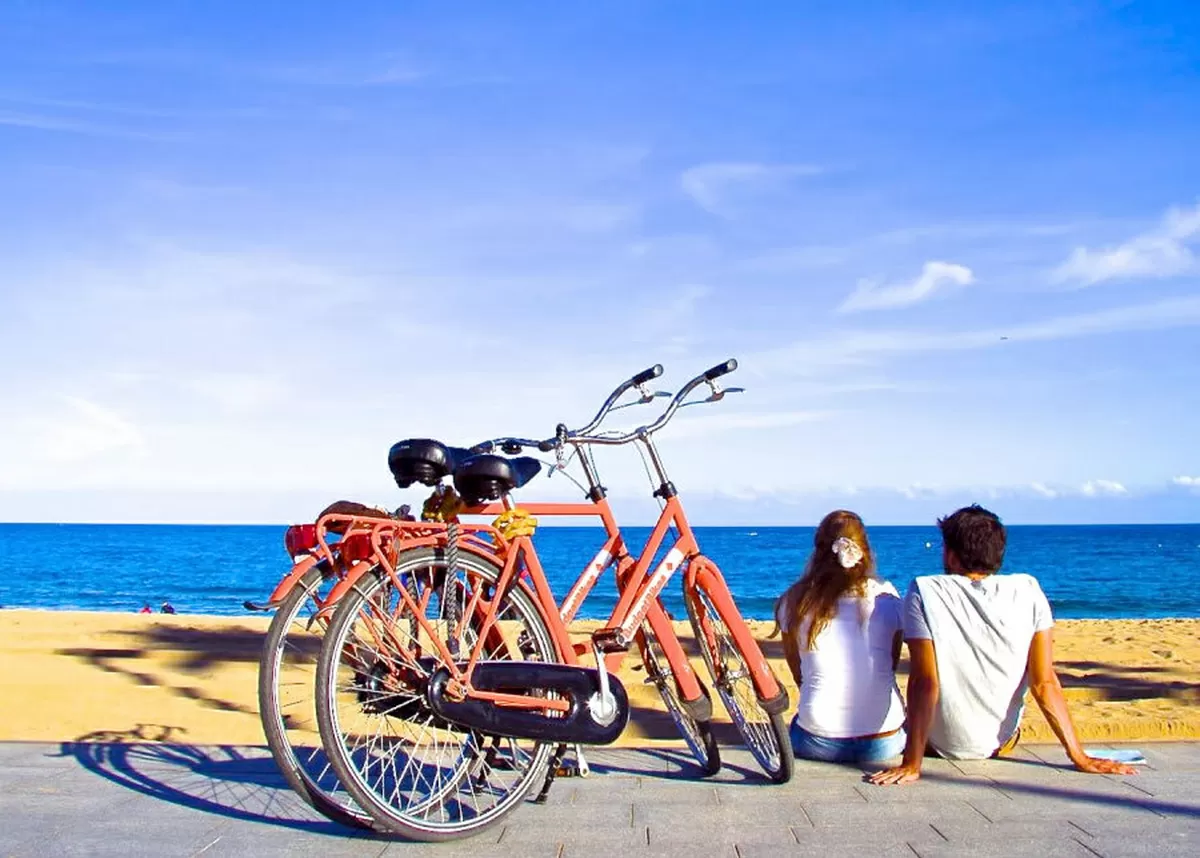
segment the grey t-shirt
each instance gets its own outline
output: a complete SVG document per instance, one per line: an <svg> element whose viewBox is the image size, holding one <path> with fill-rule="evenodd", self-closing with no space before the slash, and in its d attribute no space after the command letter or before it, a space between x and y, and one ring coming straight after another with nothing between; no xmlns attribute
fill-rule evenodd
<svg viewBox="0 0 1200 858"><path fill-rule="evenodd" d="M994 574L976 581L961 575L942 574L915 578L906 596L904 625L905 639L930 639L934 644L939 683L939 695L928 742L944 757L955 759L987 758L1014 733L1020 721L1028 685L1026 672L1029 648L1034 634L1054 626L1050 606L1036 579L1026 574Z"/></svg>

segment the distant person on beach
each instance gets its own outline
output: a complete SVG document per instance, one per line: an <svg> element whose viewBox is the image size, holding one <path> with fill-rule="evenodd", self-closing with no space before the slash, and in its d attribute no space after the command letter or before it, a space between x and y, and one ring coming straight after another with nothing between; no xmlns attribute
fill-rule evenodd
<svg viewBox="0 0 1200 858"><path fill-rule="evenodd" d="M894 585L877 579L875 562L861 517L849 511L834 511L824 518L816 530L813 551L800 578L776 601L775 617L782 634L786 660L800 690L798 706L790 728L793 749L798 757L834 762L877 762L898 756L905 744L903 705L894 678L901 645L902 604Z"/></svg>
<svg viewBox="0 0 1200 858"><path fill-rule="evenodd" d="M910 783L920 777L923 757L931 752L950 759L977 759L1007 755L1018 743L1025 691L1029 689L1074 766L1083 772L1133 774L1132 766L1087 756L1078 741L1053 664L1052 617L1050 606L1036 579L1028 574L998 574L1006 548L1006 532L998 516L975 504L940 520L945 574L917 577L909 589L904 606L904 631L911 662L908 690L908 736L901 765L871 775L871 782L881 785Z"/></svg>
<svg viewBox="0 0 1200 858"><path fill-rule="evenodd" d="M176 610L173 605L169 602L164 601L161 606L160 612L164 614L175 614Z"/></svg>
<svg viewBox="0 0 1200 858"><path fill-rule="evenodd" d="M405 504L399 507L396 513L396 519L403 522L415 522L416 518L411 511L411 505Z"/></svg>
<svg viewBox="0 0 1200 858"><path fill-rule="evenodd" d="M152 610L148 603L144 603L143 607L137 612L140 614L151 614Z"/></svg>

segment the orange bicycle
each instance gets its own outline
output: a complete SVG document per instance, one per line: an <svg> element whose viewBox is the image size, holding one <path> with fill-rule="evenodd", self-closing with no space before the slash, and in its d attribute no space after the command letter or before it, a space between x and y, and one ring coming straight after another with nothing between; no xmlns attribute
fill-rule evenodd
<svg viewBox="0 0 1200 858"><path fill-rule="evenodd" d="M454 517L426 536L396 540L391 523L376 523L371 536L379 573L362 575L340 595L319 656L316 691L317 719L325 752L342 785L380 828L422 840L444 840L476 833L510 813L542 777L545 795L568 744L609 744L621 734L629 717L628 698L620 681L610 673L634 644L705 771L718 759L708 726L711 709L706 689L692 670L658 597L672 576L681 570L685 604L702 656L721 699L753 755L775 783L791 778L792 755L783 716L789 700L742 618L716 564L703 555L652 439L700 384L710 387L709 402L724 397L716 379L736 368L732 359L696 377L680 390L657 421L625 434L591 434L599 420L573 433L560 424L554 437L540 442L510 437L481 445L483 451L456 464L453 483L467 505L460 515L499 515L491 525L460 525ZM646 546L635 559L626 551L590 454L593 445L643 444L654 470L662 511ZM555 601L533 544L534 515L599 515L609 538L559 607ZM587 504L515 504L510 494L538 473L542 463L530 457L505 458L489 451L518 454L528 446L556 454L558 469L577 456L587 482ZM607 566L614 565L620 598L607 623L584 644L572 643L566 625ZM590 652L596 668L582 665Z"/></svg>
<svg viewBox="0 0 1200 858"><path fill-rule="evenodd" d="M370 534L381 521L391 524L383 549L392 550L391 542L429 534L434 524L398 520L396 516L354 502L340 501L325 509L312 524L291 525L285 532L284 547L295 562L264 603L244 602L247 611L274 611L259 660L258 685L259 712L267 744L283 777L301 798L330 819L352 827L371 828L371 817L362 811L342 787L329 764L319 740L313 694L320 642L337 599L360 577L375 567ZM471 455L469 450L442 447L431 453L425 441L402 441L389 450L389 466L401 489L417 483L435 487L451 473L455 462ZM593 424L597 426L629 383L614 395ZM653 397L643 396L639 402L649 402Z"/></svg>

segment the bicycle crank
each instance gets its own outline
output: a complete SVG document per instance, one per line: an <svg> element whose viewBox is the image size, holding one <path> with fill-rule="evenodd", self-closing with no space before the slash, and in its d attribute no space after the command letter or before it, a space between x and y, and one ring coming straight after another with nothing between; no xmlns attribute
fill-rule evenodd
<svg viewBox="0 0 1200 858"><path fill-rule="evenodd" d="M615 741L623 731L629 719L629 705L626 690L618 678L610 674L602 678L598 669L536 662L478 662L471 677L470 686L478 691L518 694L536 693L540 696L553 695L570 703L567 711L547 714L529 709L504 706L494 702L468 696L458 701L445 692L451 675L446 667L439 668L429 680L427 698L434 713L447 720L491 735L572 744L606 745ZM596 705L603 699L607 705Z"/></svg>

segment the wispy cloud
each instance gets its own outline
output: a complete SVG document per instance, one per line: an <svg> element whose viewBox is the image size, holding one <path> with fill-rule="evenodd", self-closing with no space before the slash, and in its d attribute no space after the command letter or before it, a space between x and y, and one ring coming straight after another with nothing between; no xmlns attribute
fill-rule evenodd
<svg viewBox="0 0 1200 858"><path fill-rule="evenodd" d="M1138 235L1121 244L1100 249L1076 247L1066 261L1052 271L1051 278L1056 282L1089 286L1112 280L1173 277L1193 271L1198 265L1191 246L1200 240L1200 203L1190 209L1173 208L1169 210L1156 228Z"/></svg>
<svg viewBox="0 0 1200 858"><path fill-rule="evenodd" d="M185 139L187 135L180 132L149 130L85 121L57 116L31 113L20 113L0 110L0 126L4 126L34 130L99 137L153 141L169 141Z"/></svg>
<svg viewBox="0 0 1200 858"><path fill-rule="evenodd" d="M1053 499L1059 497L1059 492L1052 488L1041 482L1034 482L1029 485L1029 489L1035 494L1041 497L1049 499Z"/></svg>
<svg viewBox="0 0 1200 858"><path fill-rule="evenodd" d="M959 264L933 260L925 262L919 275L911 281L887 284L868 279L860 280L855 291L837 308L840 313L906 307L931 299L940 291L969 285L974 282L974 275L970 268Z"/></svg>
<svg viewBox="0 0 1200 858"><path fill-rule="evenodd" d="M63 397L64 401L69 408L68 414L46 421L45 431L37 434L42 456L52 461L65 462L83 461L117 450L143 447L145 443L143 433L136 425L116 411L85 399L76 397Z"/></svg>
<svg viewBox="0 0 1200 858"><path fill-rule="evenodd" d="M829 419L834 412L822 411L796 411L761 413L711 414L695 415L688 419L687 410L680 412L683 416L671 428L671 438L703 437L721 432L764 430L791 427Z"/></svg>
<svg viewBox="0 0 1200 858"><path fill-rule="evenodd" d="M748 357L745 365L792 374L820 373L832 366L869 363L880 358L908 354L965 351L1013 345L1022 342L1044 342L1123 332L1159 330L1200 326L1200 296L1192 296L1007 326L957 332L904 330L846 331L825 338L803 341Z"/></svg>
<svg viewBox="0 0 1200 858"><path fill-rule="evenodd" d="M1115 481L1102 479L1086 481L1080 488L1081 494L1088 497L1099 497L1106 496L1111 497L1128 495L1128 490L1124 485Z"/></svg>
<svg viewBox="0 0 1200 858"><path fill-rule="evenodd" d="M1178 486L1190 488L1200 488L1200 476L1184 476L1178 476L1172 479L1172 483Z"/></svg>
<svg viewBox="0 0 1200 858"><path fill-rule="evenodd" d="M807 164L774 164L754 162L714 162L694 166L684 171L680 177L680 187L697 205L713 214L724 215L728 213L727 204L731 195L738 190L742 192L760 192L776 188L794 178L817 175L824 171L820 166Z"/></svg>

